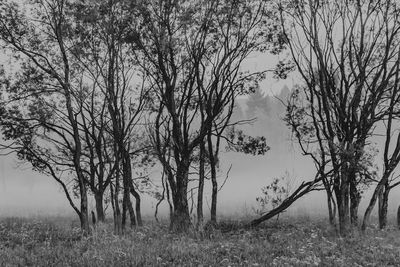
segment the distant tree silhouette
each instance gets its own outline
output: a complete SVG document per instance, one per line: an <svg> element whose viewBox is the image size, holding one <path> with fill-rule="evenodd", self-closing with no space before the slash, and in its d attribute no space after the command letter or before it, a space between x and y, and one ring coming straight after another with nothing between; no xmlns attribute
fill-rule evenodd
<svg viewBox="0 0 400 267"><path fill-rule="evenodd" d="M256 116L257 112L258 111L266 115L269 115L271 111L270 101L269 97L265 95L266 94L261 91L260 87L256 87L254 91L249 93L248 99L246 103L247 107L246 114L249 119L253 118Z"/></svg>

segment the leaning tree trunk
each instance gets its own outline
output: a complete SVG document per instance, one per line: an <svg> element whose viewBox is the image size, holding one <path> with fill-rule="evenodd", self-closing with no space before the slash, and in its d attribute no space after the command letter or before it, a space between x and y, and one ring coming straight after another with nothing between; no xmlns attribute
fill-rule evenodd
<svg viewBox="0 0 400 267"><path fill-rule="evenodd" d="M370 201L368 206L365 212L362 225L362 230L365 231L367 226L368 225L370 216L375 206L379 196L381 195L384 187L384 185L380 182L376 187Z"/></svg>
<svg viewBox="0 0 400 267"><path fill-rule="evenodd" d="M133 228L137 225L136 221L136 217L135 212L133 208L132 203L130 199L130 196L127 202L127 205L130 216L130 224L131 228Z"/></svg>
<svg viewBox="0 0 400 267"><path fill-rule="evenodd" d="M316 179L316 180L308 182L304 182L288 197L284 200L283 200L281 204L260 217L250 222L247 226L250 227L254 227L262 223L263 222L268 220L278 215L284 211L288 208L296 201L303 196L314 190L314 186L320 182L320 179Z"/></svg>

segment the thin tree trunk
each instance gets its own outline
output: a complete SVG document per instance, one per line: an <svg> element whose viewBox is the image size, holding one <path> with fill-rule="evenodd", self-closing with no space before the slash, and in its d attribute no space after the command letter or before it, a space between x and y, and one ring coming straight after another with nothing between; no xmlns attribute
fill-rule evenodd
<svg viewBox="0 0 400 267"><path fill-rule="evenodd" d="M388 185L385 185L385 187L381 195L383 196L378 200L380 200L379 207L379 225L380 229L385 229L387 225L387 220L388 202L388 198L390 190L390 189Z"/></svg>
<svg viewBox="0 0 400 267"><path fill-rule="evenodd" d="M120 208L119 203L119 174L119 170L118 169L116 176L114 198L115 217L114 220L114 228L115 234L120 235L122 234L122 220Z"/></svg>
<svg viewBox="0 0 400 267"><path fill-rule="evenodd" d="M297 200L308 193L314 190L314 185L321 181L319 180L321 179L316 179L316 180L308 182L304 182L287 198L278 206L262 216L252 221L247 225L250 227L254 227L270 219L284 211L288 208Z"/></svg>
<svg viewBox="0 0 400 267"><path fill-rule="evenodd" d="M400 228L400 206L398 207L397 216L397 224L399 230Z"/></svg>
<svg viewBox="0 0 400 267"><path fill-rule="evenodd" d="M333 226L335 225L336 209L336 204L333 198L333 196L331 188L326 178L324 178L322 179L327 196L327 201L329 220L330 224Z"/></svg>
<svg viewBox="0 0 400 267"><path fill-rule="evenodd" d="M365 212L362 225L362 230L365 231L367 226L368 225L370 216L375 206L378 199L378 197L381 193L383 189L383 184L379 183L376 187L370 201L368 206Z"/></svg>
<svg viewBox="0 0 400 267"><path fill-rule="evenodd" d="M172 179L174 178L169 178L168 180L167 178L165 182L166 188L166 192L167 200L169 207L170 223L170 228L172 228L173 217L174 211L173 203L171 201L170 187L169 183L170 179Z"/></svg>
<svg viewBox="0 0 400 267"><path fill-rule="evenodd" d="M217 179L216 174L217 176L216 169L216 161L213 147L212 138L211 132L209 132L207 137L208 141L209 159L211 171L212 192L211 207L211 223L212 223L216 224L217 220L217 214L216 216L217 210L217 200L218 188Z"/></svg>
<svg viewBox="0 0 400 267"><path fill-rule="evenodd" d="M199 167L199 182L198 189L197 210L197 226L199 227L202 225L203 221L203 194L204 188L205 168L205 161L204 157L205 151L205 144L202 142L200 145L200 154L199 158L200 162Z"/></svg>
<svg viewBox="0 0 400 267"><path fill-rule="evenodd" d="M130 224L131 228L134 228L135 227L137 223L136 222L136 217L135 212L133 208L132 203L130 199L129 194L128 196L129 198L127 202L128 209L130 216Z"/></svg>
<svg viewBox="0 0 400 267"><path fill-rule="evenodd" d="M124 231L126 227L127 216L128 208L127 199L125 188L124 189L123 196L122 207L122 211L121 226L123 231Z"/></svg>
<svg viewBox="0 0 400 267"><path fill-rule="evenodd" d="M128 151L125 151L124 156L124 181L126 189L126 198L127 200L126 205L130 212L130 217L131 219L135 217L135 226L136 224L136 219L138 227L143 225L141 214L141 201L139 193L136 191L132 180L132 170L131 159L129 154ZM129 193L130 193L134 196L135 200L135 206L136 214L136 216L134 211L133 213L133 207L131 211L132 204L130 198ZM131 224L132 226L132 221Z"/></svg>
<svg viewBox="0 0 400 267"><path fill-rule="evenodd" d="M332 226L336 225L335 224L336 211L336 207L335 203L331 194L329 194L327 198L328 205L329 221Z"/></svg>
<svg viewBox="0 0 400 267"><path fill-rule="evenodd" d="M139 194L135 189L132 182L130 189L131 194L134 196L135 200L135 207L136 213L137 225L139 226L143 226L143 223L141 213L141 198Z"/></svg>
<svg viewBox="0 0 400 267"><path fill-rule="evenodd" d="M90 229L89 224L90 226L89 219L88 207L87 192L86 187L83 185L80 190L81 203L80 208L80 218L81 228L85 233L89 233Z"/></svg>

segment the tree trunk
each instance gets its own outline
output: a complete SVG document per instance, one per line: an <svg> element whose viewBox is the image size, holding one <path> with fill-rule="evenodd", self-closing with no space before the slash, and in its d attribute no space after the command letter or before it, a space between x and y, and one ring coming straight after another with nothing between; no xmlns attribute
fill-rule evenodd
<svg viewBox="0 0 400 267"><path fill-rule="evenodd" d="M122 206L122 215L121 222L122 230L124 231L126 227L126 221L127 217L128 205L127 203L128 199L126 195L126 191L124 187L123 197Z"/></svg>
<svg viewBox="0 0 400 267"><path fill-rule="evenodd" d="M327 179L324 174L323 178L322 176L322 180L327 196L327 202L329 219L329 223L333 226L335 225L336 209L336 204L333 198L332 190L328 180ZM321 172L324 172L322 169Z"/></svg>
<svg viewBox="0 0 400 267"><path fill-rule="evenodd" d="M94 193L95 200L96 209L97 221L99 222L104 222L105 220L105 216L103 204L103 196L104 192L100 190Z"/></svg>
<svg viewBox="0 0 400 267"><path fill-rule="evenodd" d="M384 185L380 183L376 186L376 187L370 201L368 206L365 212L362 225L362 230L365 231L367 226L368 225L370 216L377 201L378 197L381 193L383 189Z"/></svg>
<svg viewBox="0 0 400 267"><path fill-rule="evenodd" d="M171 200L170 187L169 181L170 181L174 178L169 178L167 179L166 180L166 195L169 208L170 226L170 228L172 228L173 214L174 212L173 201L173 199L171 204ZM169 175L168 173L167 175Z"/></svg>
<svg viewBox="0 0 400 267"><path fill-rule="evenodd" d="M386 184L380 198L379 199L379 207L378 211L379 215L379 225L380 229L384 229L387 225L387 218L388 202L388 198L390 190L389 186L387 185Z"/></svg>
<svg viewBox="0 0 400 267"><path fill-rule="evenodd" d="M354 172L350 177L350 217L351 225L354 226L358 226L358 208L360 203L361 197L359 191L358 193L357 184L356 178Z"/></svg>
<svg viewBox="0 0 400 267"><path fill-rule="evenodd" d="M336 225L335 224L336 210L336 206L331 193L329 195L328 193L327 200L329 217L329 221L332 226Z"/></svg>
<svg viewBox="0 0 400 267"><path fill-rule="evenodd" d="M174 195L173 194L174 211L172 219L172 230L176 232L187 232L191 225L187 195L188 174L189 168L189 163L187 159L186 162L182 162L178 167L176 175L177 185L177 189Z"/></svg>
<svg viewBox="0 0 400 267"><path fill-rule="evenodd" d="M130 224L131 228L134 228L135 227L137 223L136 224L136 219L135 212L133 208L132 203L130 199L129 194L128 196L129 198L127 204L128 209L130 216Z"/></svg>
<svg viewBox="0 0 400 267"><path fill-rule="evenodd" d="M349 185L347 181L346 177L341 177L342 184L341 184L339 189L336 193L337 195L337 199L339 222L339 228L340 234L341 236L345 236L350 232L349 223L350 225L349 202Z"/></svg>
<svg viewBox="0 0 400 267"><path fill-rule="evenodd" d="M136 219L138 227L143 225L141 214L141 201L139 193L136 191L132 180L132 170L131 159L129 154L128 151L125 151L124 156L124 186L126 190L126 191L123 192L126 193L126 206L129 210L130 214L131 221L134 218L135 218L135 223L131 222L131 225L136 225ZM136 213L136 217L134 212L132 207L132 203L130 199L129 193L130 193L134 196L136 205L135 204Z"/></svg>
<svg viewBox="0 0 400 267"><path fill-rule="evenodd" d="M282 201L282 203L278 206L262 216L252 221L247 225L250 227L254 227L265 221L270 219L284 211L288 208L297 200L308 193L314 190L314 185L321 181L319 180L321 179L316 179L316 180L308 182L303 182L289 197Z"/></svg>
<svg viewBox="0 0 400 267"><path fill-rule="evenodd" d="M203 221L203 194L204 188L205 168L205 161L204 157L205 151L205 145L203 141L200 145L200 154L199 158L200 162L199 167L199 182L198 189L197 210L197 225L198 227L202 225Z"/></svg>
<svg viewBox="0 0 400 267"><path fill-rule="evenodd" d="M124 230L126 226L127 217L127 213L129 208L129 205L132 205L130 199L130 191L132 175L131 167L131 163L129 153L125 153L123 160L123 203L122 224L122 229ZM130 215L132 215L131 212Z"/></svg>
<svg viewBox="0 0 400 267"><path fill-rule="evenodd" d="M211 132L210 132L207 137L208 137L208 141L209 159L211 171L212 192L211 209L211 223L212 223L216 224L217 220L217 214L216 216L217 210L217 200L218 188L217 179L216 174L217 176L216 169L216 160L213 147L212 141L212 137Z"/></svg>
<svg viewBox="0 0 400 267"><path fill-rule="evenodd" d="M135 189L133 183L133 181L130 188L130 191L133 196L134 196L135 200L135 207L136 213L137 225L139 226L143 226L143 223L141 213L141 198L139 194Z"/></svg>
<svg viewBox="0 0 400 267"><path fill-rule="evenodd" d="M400 206L398 207L397 216L397 224L399 230L400 228Z"/></svg>
<svg viewBox="0 0 400 267"><path fill-rule="evenodd" d="M114 211L114 231L116 235L121 235L122 233L122 218L119 203L119 196L118 198L119 192L119 175L117 171L116 177L116 181L115 192L113 189L112 185L110 185L110 190L112 198Z"/></svg>
<svg viewBox="0 0 400 267"><path fill-rule="evenodd" d="M85 233L89 233L90 230L89 225L89 219L88 206L87 191L85 185L80 185L80 195L81 199L80 206L80 218L81 228Z"/></svg>

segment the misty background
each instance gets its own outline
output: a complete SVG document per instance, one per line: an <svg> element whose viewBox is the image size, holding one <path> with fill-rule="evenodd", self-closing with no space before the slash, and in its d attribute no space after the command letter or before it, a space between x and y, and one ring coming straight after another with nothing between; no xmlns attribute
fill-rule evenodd
<svg viewBox="0 0 400 267"><path fill-rule="evenodd" d="M264 156L254 156L241 153L229 152L224 147L221 151L218 179L219 187L226 181L218 196L218 214L223 217L239 216L240 217L256 215L255 210L257 206L256 197L262 195L261 188L271 183L274 178L285 176L289 179L292 191L302 182L312 180L315 174L315 169L311 160L300 152L290 130L283 120L285 113L285 102L295 82L293 78L283 81L277 81L270 78L263 82L261 89L247 97L237 99L235 110L233 114L232 121L256 119L251 123L239 127L247 134L255 136L265 136L270 149ZM32 171L29 164L18 161L14 155L0 156L0 217L19 216L75 216L63 192L53 179ZM305 216L327 216L325 192L312 192L293 204L287 211L286 215ZM153 216L157 200L150 195L145 193L142 200L143 216L148 217ZM395 187L390 195L389 204L389 218L394 215L400 203L400 188ZM161 170L155 166L150 172L150 176L154 182L156 190L162 190L158 184L161 176ZM374 187L373 186L365 193L360 206L360 215L364 212ZM211 199L210 190L205 190L205 217L209 214ZM167 203L162 203L159 212L160 216L167 216ZM89 196L89 210L95 210L93 196ZM375 146L379 151L382 146L382 142L377 137ZM108 203L106 212L110 217L112 211L111 207ZM378 154L376 158L378 165L382 157ZM206 188L212 183L207 179ZM381 166L377 165L380 171Z"/></svg>

